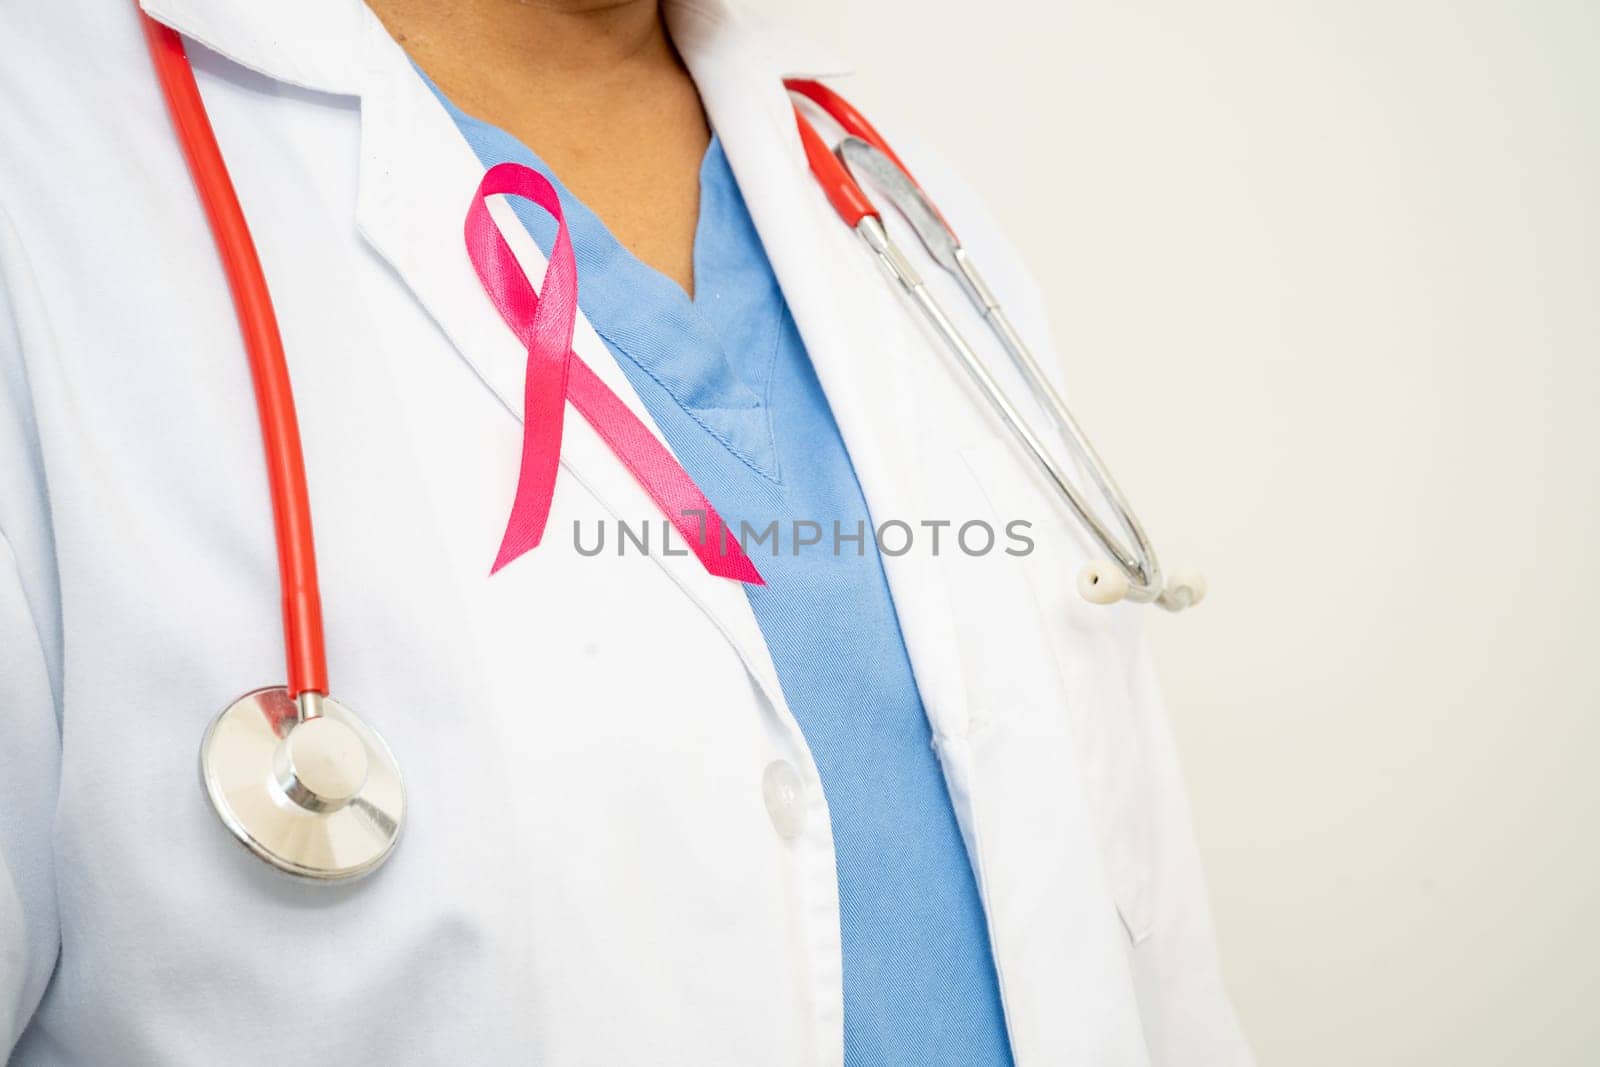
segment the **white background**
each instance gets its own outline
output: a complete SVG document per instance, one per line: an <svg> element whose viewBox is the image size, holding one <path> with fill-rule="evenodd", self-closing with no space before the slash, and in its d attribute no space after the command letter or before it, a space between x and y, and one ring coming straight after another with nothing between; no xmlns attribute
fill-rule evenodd
<svg viewBox="0 0 1600 1067"><path fill-rule="evenodd" d="M760 10L836 51L859 71L841 85L867 112L910 123L983 191L1046 289L1075 407L1135 503L1168 563L1202 565L1213 592L1197 613L1153 620L1175 727L1182 747L1230 985L1264 1067L1600 1063L1599 632L1595 619L1600 511L1600 10L1593 0L1243 0L1044 3L1019 0L758 0Z"/></svg>

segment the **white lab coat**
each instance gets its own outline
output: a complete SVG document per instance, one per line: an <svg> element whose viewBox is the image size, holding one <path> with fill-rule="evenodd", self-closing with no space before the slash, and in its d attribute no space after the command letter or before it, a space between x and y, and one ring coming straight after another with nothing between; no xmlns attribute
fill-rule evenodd
<svg viewBox="0 0 1600 1067"><path fill-rule="evenodd" d="M409 823L392 861L370 880L339 888L296 883L266 868L227 836L197 787L197 744L210 717L244 690L284 681L274 546L251 385L219 263L161 101L130 5L115 0L54 0L0 11L0 700L0 1043L19 1064L672 1064L733 1067L840 1064L842 1015L839 918L829 815L814 767L740 586L707 575L692 556L579 556L571 525L655 515L646 497L580 417L570 416L547 542L490 578L518 467L523 353L474 280L460 233L481 166L394 42L356 0L148 0L150 13L183 32L274 292L300 411L321 567L332 691L385 734L408 781ZM1019 1065L1234 1065L1250 1059L1223 990L1173 748L1134 606L1094 609L1076 598L1072 577L1088 552L1068 520L825 202L806 169L780 76L831 73L830 64L714 0L673 5L670 29L695 78L841 427L875 520L1031 519L1037 549L1028 557L913 551L884 561L939 756L982 890L1012 1045ZM1031 284L974 199L938 158L899 144L1044 354L1047 331ZM763 800L763 771L775 760L799 769L801 834L781 837ZM593 330L580 321L575 349L643 416L643 409ZM987 336L952 286L934 280L969 337ZM542 259L512 228L536 279Z"/></svg>

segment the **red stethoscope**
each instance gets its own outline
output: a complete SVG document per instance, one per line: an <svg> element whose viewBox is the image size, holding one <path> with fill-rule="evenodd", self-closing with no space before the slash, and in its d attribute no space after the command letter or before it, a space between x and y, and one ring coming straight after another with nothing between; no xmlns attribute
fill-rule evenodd
<svg viewBox="0 0 1600 1067"><path fill-rule="evenodd" d="M304 460L288 369L266 279L179 35L141 13L146 39L168 108L224 267L249 362L264 446L280 575L288 684L254 690L233 702L212 721L201 744L201 777L209 802L232 835L255 855L282 872L318 882L344 882L372 872L392 853L404 821L405 795L395 758L377 732L328 695L322 616ZM848 134L832 152L798 104L794 112L808 163L835 210L860 237L946 344L1009 430L1110 558L1090 563L1079 576L1079 589L1090 602L1111 603L1124 598L1180 610L1200 601L1205 586L1197 576L1164 583L1152 548L1131 509L946 222L878 132L847 101L816 81L794 79L785 86L832 118ZM1101 522L1042 440L1012 403L893 242L852 170L881 190L910 224L934 260L956 277L1021 373L1035 398L1108 502L1134 547L1127 547Z"/></svg>

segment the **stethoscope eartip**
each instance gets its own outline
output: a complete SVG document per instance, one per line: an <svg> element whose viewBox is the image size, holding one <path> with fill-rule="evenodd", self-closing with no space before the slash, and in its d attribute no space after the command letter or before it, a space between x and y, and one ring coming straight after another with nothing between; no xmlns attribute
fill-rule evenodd
<svg viewBox="0 0 1600 1067"><path fill-rule="evenodd" d="M1168 579L1158 602L1173 612L1196 606L1204 600L1207 592L1207 583L1202 573L1196 570L1181 570Z"/></svg>
<svg viewBox="0 0 1600 1067"><path fill-rule="evenodd" d="M1121 569L1108 560L1098 559L1086 563L1078 575L1078 590L1083 599L1093 604L1108 605L1116 603L1124 599L1128 591L1128 579Z"/></svg>

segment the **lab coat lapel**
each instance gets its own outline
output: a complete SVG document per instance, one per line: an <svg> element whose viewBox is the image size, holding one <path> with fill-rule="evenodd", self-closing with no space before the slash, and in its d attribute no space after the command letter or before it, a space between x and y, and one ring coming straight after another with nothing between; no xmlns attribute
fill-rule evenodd
<svg viewBox="0 0 1600 1067"><path fill-rule="evenodd" d="M358 223L363 234L398 273L452 341L458 354L511 413L520 418L527 353L499 318L473 272L462 238L463 217L484 169L447 114L376 19L369 17L365 31L369 79L362 95L362 176L358 199ZM761 633L740 583L708 574L695 556L657 551L650 556L718 624L774 706L783 707L781 690ZM561 449L563 473L584 485L616 520L659 519L658 509L616 455L575 410L569 407ZM653 432L661 434L611 353L580 312L573 349ZM543 274L546 259L507 205L499 202L491 207L507 240L536 284Z"/></svg>
<svg viewBox="0 0 1600 1067"><path fill-rule="evenodd" d="M897 518L912 525L930 517L923 453L937 442L918 441L915 390L906 388L921 339L907 327L906 313L860 243L829 207L806 166L783 76L815 73L751 46L761 33L735 23L741 14L698 4L669 6L667 13L672 37L693 76L842 433L875 525ZM939 559L919 549L883 560L920 693L936 735L959 735L967 728L968 698L949 592Z"/></svg>
<svg viewBox="0 0 1600 1067"><path fill-rule="evenodd" d="M733 171L845 441L875 526L897 518L915 527L925 516L926 487L919 461L914 391L905 387L917 336L906 329L905 313L857 239L828 206L806 166L783 76L809 73L749 45L762 37L749 27L733 26L740 14L684 4L667 9L672 37L690 70ZM883 560L920 694L936 734L961 733L966 724L966 692L949 594L937 557L916 550Z"/></svg>

